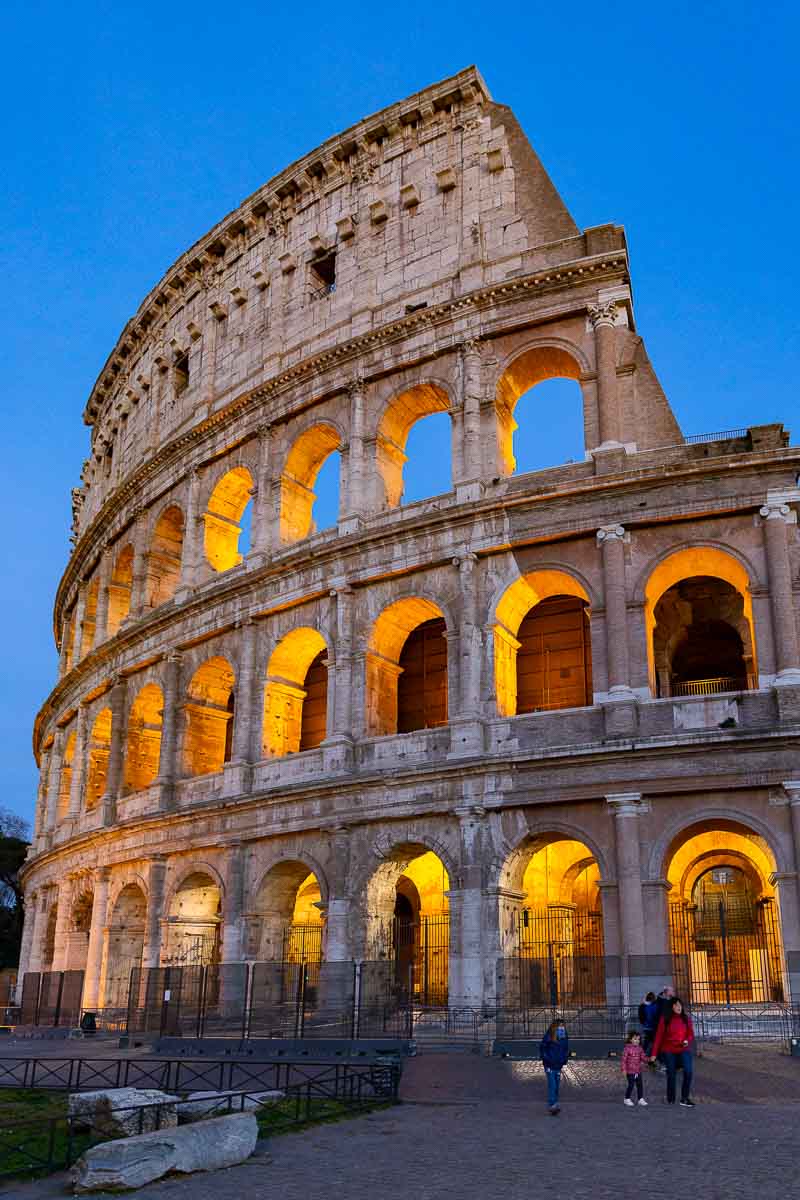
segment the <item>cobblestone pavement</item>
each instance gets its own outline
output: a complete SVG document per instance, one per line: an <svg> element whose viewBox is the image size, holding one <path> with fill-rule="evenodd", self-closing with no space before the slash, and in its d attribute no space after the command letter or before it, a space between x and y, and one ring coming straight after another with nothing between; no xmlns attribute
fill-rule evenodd
<svg viewBox="0 0 800 1200"><path fill-rule="evenodd" d="M563 1114L555 1119L547 1114L539 1065L464 1056L425 1056L408 1063L403 1083L403 1106L260 1143L259 1154L246 1164L212 1175L162 1181L135 1193L144 1200L242 1200L243 1196L275 1195L283 1200L360 1200L371 1195L380 1200L524 1200L537 1196L629 1200L660 1193L705 1200L782 1200L800 1194L800 1158L796 1141L800 1099L800 1061L780 1056L774 1048L723 1048L714 1050L697 1062L696 1109L668 1108L662 1103L663 1077L647 1077L648 1108L624 1108L618 1063L575 1064L562 1083ZM39 1200L65 1194L64 1179L7 1189L3 1199Z"/></svg>

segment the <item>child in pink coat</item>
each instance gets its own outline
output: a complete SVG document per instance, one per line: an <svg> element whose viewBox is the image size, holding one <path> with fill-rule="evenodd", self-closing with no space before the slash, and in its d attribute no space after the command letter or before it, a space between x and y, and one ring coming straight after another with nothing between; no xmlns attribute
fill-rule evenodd
<svg viewBox="0 0 800 1200"><path fill-rule="evenodd" d="M647 1060L647 1056L641 1044L641 1037L639 1032L633 1031L628 1035L622 1055L621 1064L622 1072L626 1075L627 1081L624 1102L625 1106L634 1107L632 1096L634 1088L636 1088L639 1106L648 1106L643 1094L642 1071Z"/></svg>

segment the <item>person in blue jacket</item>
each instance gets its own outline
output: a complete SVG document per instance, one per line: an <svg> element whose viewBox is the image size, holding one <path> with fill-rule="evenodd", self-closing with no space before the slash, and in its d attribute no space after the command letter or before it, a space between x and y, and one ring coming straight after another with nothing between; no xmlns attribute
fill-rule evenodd
<svg viewBox="0 0 800 1200"><path fill-rule="evenodd" d="M560 1113L559 1092L561 1072L569 1057L569 1045L567 1032L563 1021L558 1020L551 1023L540 1044L540 1054L544 1067L547 1084L548 1103L550 1114L556 1116Z"/></svg>

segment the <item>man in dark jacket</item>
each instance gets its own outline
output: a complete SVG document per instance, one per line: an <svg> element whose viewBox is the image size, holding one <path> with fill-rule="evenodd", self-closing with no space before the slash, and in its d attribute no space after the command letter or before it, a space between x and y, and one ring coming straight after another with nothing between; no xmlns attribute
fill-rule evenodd
<svg viewBox="0 0 800 1200"><path fill-rule="evenodd" d="M651 991L646 994L638 1009L638 1016L641 1029L642 1048L649 1057L658 1022L658 1004L655 994Z"/></svg>
<svg viewBox="0 0 800 1200"><path fill-rule="evenodd" d="M559 1093L561 1071L569 1058L569 1043L566 1029L563 1021L554 1021L548 1029L540 1044L540 1055L544 1068L547 1082L549 1111L554 1117L560 1112Z"/></svg>

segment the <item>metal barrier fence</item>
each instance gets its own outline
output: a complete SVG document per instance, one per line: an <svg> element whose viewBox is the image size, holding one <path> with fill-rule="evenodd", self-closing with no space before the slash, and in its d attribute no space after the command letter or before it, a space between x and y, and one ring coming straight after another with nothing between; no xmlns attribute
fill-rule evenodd
<svg viewBox="0 0 800 1200"><path fill-rule="evenodd" d="M306 1123L335 1118L384 1104L397 1102L400 1072L398 1065L387 1066L338 1064L331 1066L304 1064L258 1064L257 1078L230 1088L231 1080L248 1074L247 1065L207 1062L199 1067L182 1062L139 1063L118 1061L67 1060L54 1061L32 1060L12 1084L0 1077L0 1086L84 1090L111 1084L99 1082L110 1073L132 1085L156 1078L165 1080L157 1086L179 1093L194 1090L230 1090L234 1093L215 1105L209 1117L243 1110L265 1090L282 1090L285 1098L256 1110L261 1134L283 1132ZM100 1123L88 1124L86 1116L72 1118L66 1115L27 1121L0 1120L0 1178L42 1174L69 1167L90 1146L120 1135L111 1129L107 1112ZM160 1104L113 1109L115 1118L138 1115L139 1132L160 1129L163 1110L175 1106Z"/></svg>
<svg viewBox="0 0 800 1200"><path fill-rule="evenodd" d="M24 975L20 1011L20 1023L27 1025L56 1027L77 1025L80 1018L84 976L84 971L74 971L58 972L28 972Z"/></svg>

